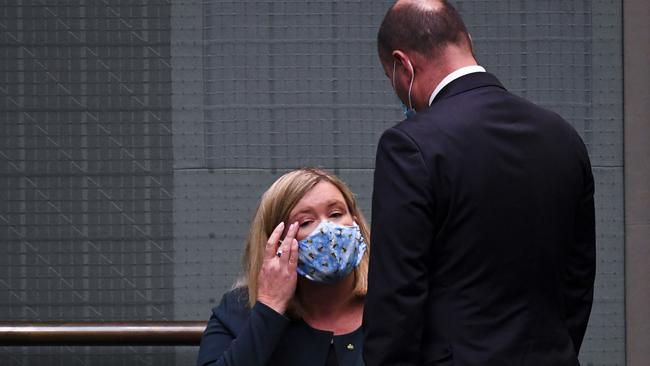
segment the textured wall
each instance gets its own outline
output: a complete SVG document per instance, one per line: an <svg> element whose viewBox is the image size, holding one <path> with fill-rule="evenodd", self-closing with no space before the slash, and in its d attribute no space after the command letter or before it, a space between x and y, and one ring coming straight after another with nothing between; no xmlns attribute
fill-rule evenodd
<svg viewBox="0 0 650 366"><path fill-rule="evenodd" d="M627 365L632 366L650 365L650 313L647 308L650 303L650 273L647 266L650 261L650 143L650 107L648 103L650 96L650 25L647 21L650 17L650 6L646 0L625 1L624 10L624 25L625 119L625 235L626 247L625 252L626 294L626 333Z"/></svg>
<svg viewBox="0 0 650 366"><path fill-rule="evenodd" d="M325 166L344 178L357 194L363 211L369 215L375 147L380 132L401 119L399 104L377 60L375 39L378 26L392 1L363 0L351 1L155 0L83 2L85 1L13 1L4 3L0 10L0 319L203 319L239 274L241 251L251 215L262 191L285 170L307 165ZM590 149L596 182L599 266L594 311L581 357L584 365L621 365L625 364L623 254L621 0L491 0L454 1L467 21L480 63L499 77L508 89L560 113L576 127ZM196 355L196 347L54 348L0 348L11 364L39 364L48 359L64 364L192 364Z"/></svg>
<svg viewBox="0 0 650 366"><path fill-rule="evenodd" d="M46 1L5 1L0 8L0 89L0 315L3 320L102 320L171 319L173 315L173 243L172 239L173 169L170 94L170 6L166 1L142 1L125 2ZM173 351L150 348L97 348L44 347L34 349L2 348L3 365L173 364Z"/></svg>

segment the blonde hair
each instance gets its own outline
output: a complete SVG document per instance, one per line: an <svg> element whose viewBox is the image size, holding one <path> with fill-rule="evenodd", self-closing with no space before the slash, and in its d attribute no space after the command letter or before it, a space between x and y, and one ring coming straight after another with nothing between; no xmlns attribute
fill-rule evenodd
<svg viewBox="0 0 650 366"><path fill-rule="evenodd" d="M248 305L253 306L257 299L258 285L258 275L261 269L266 242L274 229L280 222L286 222L292 210L305 194L320 182L325 181L336 186L343 196L350 214L358 225L367 244L367 248L359 265L354 271L354 284L353 295L364 297L367 291L367 279L370 245L370 234L368 226L358 206L353 194L346 184L337 177L321 169L315 168L302 168L285 174L276 180L262 196L252 220L243 258L243 274L234 287L248 287ZM302 307L295 295L288 307L288 314L292 316L298 316Z"/></svg>

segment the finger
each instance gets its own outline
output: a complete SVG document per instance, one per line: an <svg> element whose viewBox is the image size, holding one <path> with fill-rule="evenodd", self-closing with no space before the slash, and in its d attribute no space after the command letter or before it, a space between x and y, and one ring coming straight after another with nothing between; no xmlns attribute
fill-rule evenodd
<svg viewBox="0 0 650 366"><path fill-rule="evenodd" d="M271 234L267 242L265 250L265 258L269 259L273 258L276 254L277 249L278 241L284 229L285 224L282 221L274 230Z"/></svg>
<svg viewBox="0 0 650 366"><path fill-rule="evenodd" d="M295 237L297 230L299 226L297 221L290 226L288 231L280 246L280 250L282 251L282 255L279 259L286 264L289 261L291 245Z"/></svg>
<svg viewBox="0 0 650 366"><path fill-rule="evenodd" d="M299 257L298 250L299 246L298 245L298 241L294 238L291 245L289 260L289 270L295 272L296 270Z"/></svg>

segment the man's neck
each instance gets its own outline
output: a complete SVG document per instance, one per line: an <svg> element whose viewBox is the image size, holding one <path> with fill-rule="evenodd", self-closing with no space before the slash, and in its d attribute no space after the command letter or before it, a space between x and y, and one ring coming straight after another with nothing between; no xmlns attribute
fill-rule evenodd
<svg viewBox="0 0 650 366"><path fill-rule="evenodd" d="M453 71L448 74L439 82L437 84L431 93L429 98L428 105L431 105L436 97L440 92L443 88L453 81L463 76L471 73L480 72L485 72L484 68L474 63L473 65L469 65L461 67Z"/></svg>
<svg viewBox="0 0 650 366"><path fill-rule="evenodd" d="M439 57L431 59L422 56L419 60L423 65L420 69L420 74L415 76L418 81L414 87L419 88L416 92L419 98L417 102L419 108L425 108L429 106L430 97L436 89L437 86L449 75L455 71L468 66L476 66L477 62L471 53L466 48L453 45L448 45Z"/></svg>

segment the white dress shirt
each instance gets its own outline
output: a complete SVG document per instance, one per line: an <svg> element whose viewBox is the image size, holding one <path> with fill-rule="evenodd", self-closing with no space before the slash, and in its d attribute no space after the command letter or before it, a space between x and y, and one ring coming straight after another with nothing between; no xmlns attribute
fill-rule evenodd
<svg viewBox="0 0 650 366"><path fill-rule="evenodd" d="M462 67L447 75L436 87L432 93L429 99L429 105L431 105L433 101L439 92L447 85L454 80L471 73L482 72L487 72L482 66L476 65L472 65L470 66Z"/></svg>

